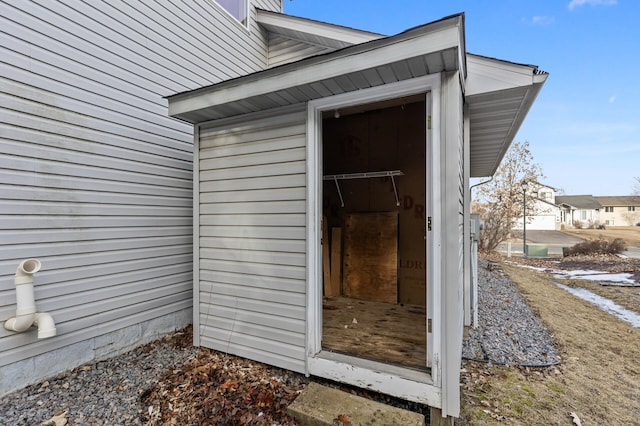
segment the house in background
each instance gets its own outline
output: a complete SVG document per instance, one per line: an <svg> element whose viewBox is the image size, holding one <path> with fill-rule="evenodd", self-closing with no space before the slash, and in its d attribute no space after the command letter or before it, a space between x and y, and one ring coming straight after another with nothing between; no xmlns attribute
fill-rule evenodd
<svg viewBox="0 0 640 426"><path fill-rule="evenodd" d="M21 333L0 328L0 394L6 393L81 364L114 355L193 322L195 344L429 404L446 416L458 416L462 327L470 291L470 248L469 177L492 176L547 77L535 67L466 53L463 15L455 15L390 37L283 15L281 0L224 1L128 2L115 0L108 2L13 2L0 5L4 36L0 55L2 143L0 149L0 321L17 316L14 272L23 259L38 258L43 268L34 275L35 306L55 321L56 335L39 340L35 327ZM371 355L358 353L354 339L328 328L332 309L323 309L325 252L328 243L354 262L338 262L338 295L327 302L363 305L363 315L410 300L413 319L393 328L393 332L423 339L397 362L383 341ZM377 290L357 279L366 276L368 260L377 257L395 260L384 271L396 285L385 288L386 302L369 299ZM379 230L386 251L372 254L363 243L369 229Z"/></svg>
<svg viewBox="0 0 640 426"><path fill-rule="evenodd" d="M579 226L586 227L600 223L600 217L602 206L597 199L590 195L565 195L563 196L556 196L556 204L561 208L561 223L567 226L573 227L577 225Z"/></svg>
<svg viewBox="0 0 640 426"><path fill-rule="evenodd" d="M194 124L194 344L430 405L443 416L459 415L459 381L463 324L470 293L471 242L469 177L492 176L547 77L535 67L469 54L465 47L464 15L455 15L390 36L356 42L349 29L261 10L256 16L279 46L324 46L329 52L169 97L169 115Z"/></svg>
<svg viewBox="0 0 640 426"><path fill-rule="evenodd" d="M640 223L640 196L597 196L593 198L602 206L599 212L599 221L607 226L634 226Z"/></svg>
<svg viewBox="0 0 640 426"><path fill-rule="evenodd" d="M533 206L528 208L526 226L527 230L555 230L560 229L562 211L560 207L556 205L555 188L541 183L531 181L527 190L527 198L532 197L533 201ZM523 218L522 216L516 220L513 230L523 230Z"/></svg>
<svg viewBox="0 0 640 426"><path fill-rule="evenodd" d="M527 212L527 230L559 230L562 226L575 227L590 227L603 225L608 226L634 226L640 222L640 196L609 196L571 195L555 196L555 188L533 181L527 196L535 198L535 206L531 211L536 213ZM522 216L515 222L514 231L523 229Z"/></svg>
<svg viewBox="0 0 640 426"><path fill-rule="evenodd" d="M52 315L58 335L38 340L36 326L20 334L0 326L0 395L89 361L113 355L192 323L193 306L192 217L192 126L168 117L166 96L265 69L274 61L281 63L325 50L316 44L306 43L304 51L295 48L295 42L283 41L258 23L256 8L282 12L282 0L224 1L195 0L170 2L145 0L131 2L115 0L106 2L50 2L20 1L0 3L2 42L0 46L0 137L0 324L17 315L14 275L22 259L38 258L43 266L34 276L36 310ZM219 5L245 5L249 7L226 9Z"/></svg>

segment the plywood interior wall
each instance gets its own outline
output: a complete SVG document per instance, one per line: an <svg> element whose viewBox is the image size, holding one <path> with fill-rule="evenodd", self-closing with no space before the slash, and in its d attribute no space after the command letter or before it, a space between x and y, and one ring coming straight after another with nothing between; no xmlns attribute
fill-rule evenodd
<svg viewBox="0 0 640 426"><path fill-rule="evenodd" d="M343 113L339 118L330 117L323 120L323 174L328 175L387 170L400 170L405 174L395 178L401 206L397 206L391 178L360 179L339 181L345 205L341 207L334 181L325 181L323 189L324 214L327 218L328 229L343 228L342 236L347 236L344 229L348 214L356 213L394 213L397 217L397 301L401 303L425 305L425 281L426 268L425 259L425 141L426 115L424 102L415 102L348 115ZM344 295L344 281L341 289Z"/></svg>
<svg viewBox="0 0 640 426"><path fill-rule="evenodd" d="M396 212L384 213L348 213L345 220L344 251L343 257L344 271L342 283L344 296L371 301L376 301L397 304L398 296L398 217Z"/></svg>

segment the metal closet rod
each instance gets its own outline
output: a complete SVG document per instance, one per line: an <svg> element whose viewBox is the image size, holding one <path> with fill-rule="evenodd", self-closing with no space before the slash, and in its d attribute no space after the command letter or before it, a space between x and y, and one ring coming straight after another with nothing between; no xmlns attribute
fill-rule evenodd
<svg viewBox="0 0 640 426"><path fill-rule="evenodd" d="M400 206L400 204L397 189L395 182L394 176L400 176L405 174L399 170L394 170L392 171L387 171L367 172L344 174L327 175L323 176L323 180L333 180L335 183L341 203L341 207L344 207L344 202L339 185L338 180L359 179L368 178L374 178L391 177L396 201L396 206Z"/></svg>

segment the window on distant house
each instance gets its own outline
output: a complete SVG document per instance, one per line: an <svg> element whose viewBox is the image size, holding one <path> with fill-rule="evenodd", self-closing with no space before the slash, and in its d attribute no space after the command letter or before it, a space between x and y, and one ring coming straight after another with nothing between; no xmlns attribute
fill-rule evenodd
<svg viewBox="0 0 640 426"><path fill-rule="evenodd" d="M605 207L605 212L613 212L613 208L612 206L609 206Z"/></svg>
<svg viewBox="0 0 640 426"><path fill-rule="evenodd" d="M635 211L635 206L629 206L628 209L628 211Z"/></svg>
<svg viewBox="0 0 640 426"><path fill-rule="evenodd" d="M586 210L582 210L580 213L581 217L581 220L586 220L587 218L587 212Z"/></svg>
<svg viewBox="0 0 640 426"><path fill-rule="evenodd" d="M226 11L244 25L247 25L248 4L248 0L215 0L219 5L223 7Z"/></svg>

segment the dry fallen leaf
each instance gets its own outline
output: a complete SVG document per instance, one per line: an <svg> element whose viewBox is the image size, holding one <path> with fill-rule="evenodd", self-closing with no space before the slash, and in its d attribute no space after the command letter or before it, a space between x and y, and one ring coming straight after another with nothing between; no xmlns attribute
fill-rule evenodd
<svg viewBox="0 0 640 426"><path fill-rule="evenodd" d="M344 414L341 414L337 416L338 425L345 426L351 426L352 424L348 416ZM336 424L335 420L334 423L335 424Z"/></svg>
<svg viewBox="0 0 640 426"><path fill-rule="evenodd" d="M143 425L148 426L171 426L193 424L212 426L220 424L219 420L224 419L230 424L272 425L293 426L295 421L287 416L286 409L305 384L297 374L273 369L266 365L228 355L222 355L210 350L201 349L195 358L189 361L179 368L175 368L162 378L158 384L143 392L141 400L145 407L152 407L152 413L145 409Z"/></svg>
<svg viewBox="0 0 640 426"><path fill-rule="evenodd" d="M52 417L52 418L41 423L42 426L45 426L53 424L55 426L64 426L66 425L68 421L66 417L67 413L66 411L58 415Z"/></svg>

